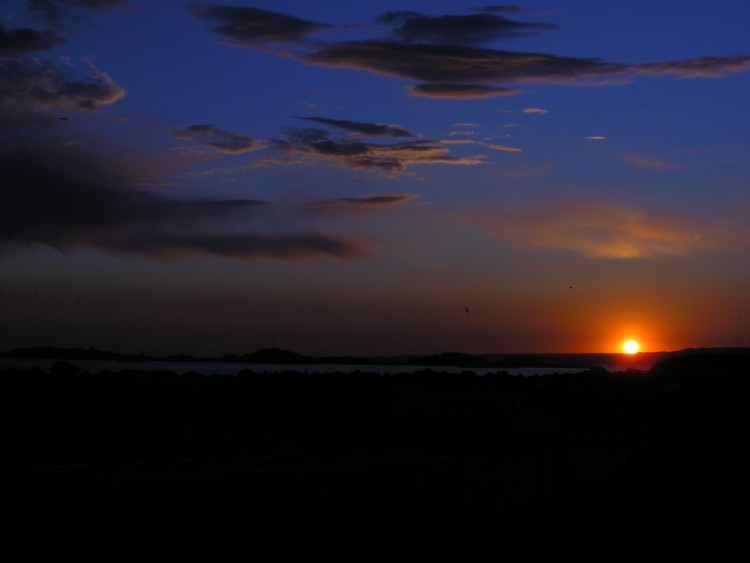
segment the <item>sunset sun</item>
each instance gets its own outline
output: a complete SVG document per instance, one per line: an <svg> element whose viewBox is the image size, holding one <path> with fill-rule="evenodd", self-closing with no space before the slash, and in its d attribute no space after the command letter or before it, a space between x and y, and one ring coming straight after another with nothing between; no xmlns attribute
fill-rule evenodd
<svg viewBox="0 0 750 563"><path fill-rule="evenodd" d="M640 347L637 341L631 339L624 342L622 346L623 350L626 354L630 354L630 355L638 353Z"/></svg>

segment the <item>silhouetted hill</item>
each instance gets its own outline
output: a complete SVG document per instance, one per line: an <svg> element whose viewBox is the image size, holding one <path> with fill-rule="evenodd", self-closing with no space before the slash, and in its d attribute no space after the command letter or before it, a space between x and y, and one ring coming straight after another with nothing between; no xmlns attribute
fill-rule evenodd
<svg viewBox="0 0 750 563"><path fill-rule="evenodd" d="M688 377L722 376L727 374L736 375L750 376L750 349L744 348L724 348L720 349L694 349L684 350L661 361L653 366L650 372L657 375Z"/></svg>

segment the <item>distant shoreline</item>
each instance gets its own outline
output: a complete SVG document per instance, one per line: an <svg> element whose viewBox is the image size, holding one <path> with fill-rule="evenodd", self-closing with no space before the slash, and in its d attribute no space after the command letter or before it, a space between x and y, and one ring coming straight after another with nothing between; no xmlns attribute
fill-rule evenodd
<svg viewBox="0 0 750 563"><path fill-rule="evenodd" d="M603 364L638 363L653 363L673 353L667 352L644 352L632 357L624 354L610 353L571 354L559 353L549 353L533 354L527 353L481 354L475 355L457 352L444 352L430 355L364 356L310 356L278 348L264 348L251 353L229 354L217 357L204 357L181 354L158 356L128 354L91 348L63 348L43 346L19 348L0 354L0 358L51 360L89 360L127 362L181 362L226 363L333 365L370 365L471 367L476 368L543 367L588 368Z"/></svg>
<svg viewBox="0 0 750 563"><path fill-rule="evenodd" d="M339 356L312 357L277 348L265 348L249 354L232 354L214 358L204 358L181 354L157 357L153 356L125 354L88 348L28 347L0 354L0 366L14 360L40 362L64 361L106 365L108 370L123 369L137 370L149 366L145 371L153 371L178 365L186 371L237 373L242 369L258 369L264 371L278 371L285 369L311 371L337 371L347 367L347 371L372 369L380 373L389 367L400 374L424 369L477 370L487 373L495 371L535 369L547 372L556 369L571 370L604 369L608 371L621 371L627 369L646 369L670 357L699 352L726 353L749 353L750 348L698 348L669 352L642 352L632 356L615 353L595 353L489 354L473 355L461 353L444 353L422 356L414 355L371 357ZM220 364L224 366L223 370L212 370Z"/></svg>

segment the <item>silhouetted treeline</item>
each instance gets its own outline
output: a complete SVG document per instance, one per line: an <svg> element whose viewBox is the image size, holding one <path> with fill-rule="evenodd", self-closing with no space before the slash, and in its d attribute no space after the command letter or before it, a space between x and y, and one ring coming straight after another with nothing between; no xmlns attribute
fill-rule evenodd
<svg viewBox="0 0 750 563"><path fill-rule="evenodd" d="M750 354L695 353L668 359L648 372L589 370L578 373L516 378L503 371L484 376L427 370L408 375L385 375L363 372L318 374L241 372L237 377L130 371L87 374L68 362L57 362L51 370L5 370L0 373L0 395L5 449L9 456L33 560L167 558L197 561L223 560L229 550L242 549L248 558L267 548L295 557L317 551L343 555L357 549L383 556L396 548L406 553L470 557L490 548L516 560L551 561L570 554L580 560L632 561L644 553L697 554L722 559L742 531L731 510L745 476L743 467Z"/></svg>

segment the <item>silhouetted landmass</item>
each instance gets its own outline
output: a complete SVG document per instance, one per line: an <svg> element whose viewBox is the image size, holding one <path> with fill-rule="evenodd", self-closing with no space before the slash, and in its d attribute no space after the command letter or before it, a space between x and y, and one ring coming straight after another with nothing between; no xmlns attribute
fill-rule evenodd
<svg viewBox="0 0 750 563"><path fill-rule="evenodd" d="M546 354L489 354L473 355L457 352L447 352L430 355L409 355L382 357L336 356L316 357L274 347L261 349L252 353L226 355L218 357L198 357L185 354L177 354L162 356L150 356L143 354L126 354L87 348L27 347L0 354L0 358L15 358L67 360L105 360L127 362L141 361L164 362L217 362L234 363L289 364L377 365L432 366L482 368L540 367L549 368L559 367L589 369L597 366L617 364L626 359L623 354L612 353ZM628 361L637 359L640 363L654 364L670 356L700 351L698 348L674 352L642 352ZM713 353L731 353L744 350L733 348L707 349Z"/></svg>
<svg viewBox="0 0 750 563"><path fill-rule="evenodd" d="M207 376L156 371L83 372L70 360L56 361L49 370L0 370L1 435L11 470L8 480L25 527L26 560L128 561L137 560L218 561L274 554L275 558L325 556L360 559L399 556L480 559L489 552L515 561L630 561L696 558L727 561L744 542L743 503L739 494L746 482L745 454L750 353L745 350L684 352L665 359L646 372L631 368L612 374L600 369L519 378L501 370L486 376L426 369L407 375L381 375L369 372L312 374L287 371L264 375L245 370L238 376Z"/></svg>

